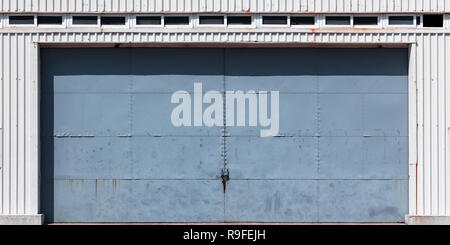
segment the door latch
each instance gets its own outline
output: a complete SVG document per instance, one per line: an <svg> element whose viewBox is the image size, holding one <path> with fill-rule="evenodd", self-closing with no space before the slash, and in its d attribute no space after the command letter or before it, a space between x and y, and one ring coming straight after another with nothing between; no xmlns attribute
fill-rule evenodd
<svg viewBox="0 0 450 245"><path fill-rule="evenodd" d="M223 168L221 172L221 178L223 187L223 191L225 194L226 190L226 183L229 179L229 173L228 169L224 168Z"/></svg>

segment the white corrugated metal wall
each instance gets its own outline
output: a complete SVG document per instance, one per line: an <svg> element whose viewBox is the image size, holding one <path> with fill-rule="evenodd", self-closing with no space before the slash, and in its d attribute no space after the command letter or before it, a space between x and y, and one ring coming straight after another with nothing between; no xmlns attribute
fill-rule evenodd
<svg viewBox="0 0 450 245"><path fill-rule="evenodd" d="M450 2L447 0L2 0L0 7L0 12L249 12L331 12L423 12L450 11Z"/></svg>
<svg viewBox="0 0 450 245"><path fill-rule="evenodd" d="M0 38L0 71L2 84L1 89L1 112L2 118L0 126L2 133L2 150L3 154L0 164L0 214L38 214L38 160L37 141L38 125L37 115L38 67L37 56L37 46L32 42L33 34L11 34L1 33Z"/></svg>
<svg viewBox="0 0 450 245"><path fill-rule="evenodd" d="M239 30L233 29L217 31L204 31L193 28L150 31L128 29L107 31L103 30L85 32L81 29L58 29L23 31L19 29L0 28L0 116L0 155L0 214L39 214L38 136L38 43L188 43L238 43L247 42L270 43L324 43L339 44L346 43L356 45L386 43L401 43L410 45L409 112L409 150L410 178L409 215L450 216L450 98L450 44L450 32L446 29L428 31L424 29L360 30L348 28L337 30L305 30L279 29ZM197 12L208 11L239 12L245 11L256 12L296 12L300 11L325 12L402 12L426 11L445 12L450 10L450 2L443 0L349 0L323 0L319 1L303 0L267 0L263 1L233 0L154 1L148 0L63 0L59 1L3 0L0 4L1 11L6 12L24 11L29 12L161 12Z"/></svg>

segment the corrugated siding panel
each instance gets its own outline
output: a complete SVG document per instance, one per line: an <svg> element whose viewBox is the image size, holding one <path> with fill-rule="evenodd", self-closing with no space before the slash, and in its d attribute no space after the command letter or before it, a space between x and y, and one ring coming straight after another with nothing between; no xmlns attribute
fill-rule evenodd
<svg viewBox="0 0 450 245"><path fill-rule="evenodd" d="M416 192L417 184L417 131L418 129L416 121L417 121L417 98L418 100L417 91L417 58L413 58L409 60L409 73L408 80L409 84L408 93L408 107L409 113L408 120L409 128L408 132L409 148L409 201L409 213L415 213L417 209L417 194ZM410 53L410 57L417 57L417 44L411 44Z"/></svg>
<svg viewBox="0 0 450 245"><path fill-rule="evenodd" d="M424 205L424 173L424 143L423 145L424 139L424 96L423 92L424 88L424 57L424 53L423 36L418 37L416 49L417 57L416 57L417 91L417 131L418 129L417 138L417 148L418 152L417 155L418 157L416 170L417 180L416 189L417 196L416 201L417 205L417 209L416 211L417 215L423 215Z"/></svg>
<svg viewBox="0 0 450 245"><path fill-rule="evenodd" d="M437 82L438 92L438 97L437 101L438 111L438 125L443 125L439 127L437 134L439 139L438 142L438 148L437 152L438 156L437 173L438 183L437 181L438 193L437 191L438 199L438 213L444 214L446 213L445 192L445 181L446 153L446 137L447 127L445 127L446 123L446 116L445 107L446 93L445 95L446 88L445 79L446 81L445 72L445 52L446 48L444 35L438 35L438 44L437 49L442 51L438 53L436 61L438 84Z"/></svg>
<svg viewBox="0 0 450 245"><path fill-rule="evenodd" d="M203 0L57 0L19 0L15 1L9 0L5 0L0 3L0 8L2 12L248 12L348 12L440 12L444 10L448 12L450 9L450 5L447 0L314 0Z"/></svg>
<svg viewBox="0 0 450 245"><path fill-rule="evenodd" d="M445 177L441 180L444 186L445 194L445 215L450 215L450 155L450 98L447 97L450 95L450 85L448 84L450 79L450 72L445 68L444 73L445 78L444 81L445 93L443 104L444 108L446 126L445 127L446 132L445 135L445 166L443 172ZM445 61L444 66L447 68L450 62L450 38L446 36L444 40L445 52L443 52Z"/></svg>
<svg viewBox="0 0 450 245"><path fill-rule="evenodd" d="M416 187L410 193L410 213L416 215L448 215L450 211L449 194L449 171L450 166L447 160L447 155L450 149L449 140L450 127L449 112L447 97L450 91L448 85L450 78L445 68L450 61L448 53L450 38L448 34L419 34L417 40L417 45L412 45L413 52L415 59L412 73L417 77L417 86L416 91L417 99L415 103L416 111L411 111L414 106L411 100L410 107L410 120L412 112L417 115L417 141L410 137L410 152L413 145L417 143L417 156L410 154L410 174L414 179L414 186L410 181L410 187ZM417 167L413 165L416 157L417 159Z"/></svg>
<svg viewBox="0 0 450 245"><path fill-rule="evenodd" d="M3 123L3 158L2 179L3 187L2 191L3 201L2 205L3 207L3 213L6 214L10 213L11 199L10 191L11 187L10 182L11 182L10 173L11 164L10 159L10 130L11 126L10 121L10 106L11 102L10 75L10 62L11 58L10 51L10 39L9 35L3 35L2 38L3 62L2 70L3 78L3 101L2 105L3 109L2 119Z"/></svg>
<svg viewBox="0 0 450 245"><path fill-rule="evenodd" d="M0 177L0 205L1 214L18 214L37 213L37 159L37 155L30 160L27 160L27 154L28 148L38 144L36 140L32 145L29 139L27 139L32 132L26 129L37 122L36 118L30 117L26 115L29 105L30 96L27 88L31 82L31 76L32 76L30 64L38 64L35 62L30 62L31 56L31 49L32 45L31 38L31 34L5 34L0 37L0 52L2 56L0 67L0 72L2 80L2 94L1 98L2 124L2 145L2 150ZM37 100L32 103L36 104Z"/></svg>
<svg viewBox="0 0 450 245"><path fill-rule="evenodd" d="M340 42L353 43L410 43L415 42L415 33L353 33L349 32L345 33L327 32L322 33L302 32L249 32L243 31L225 32L208 32L191 30L188 32L124 32L107 32L103 33L85 32L36 33L33 34L36 41L43 43L61 43L87 43L115 43L120 42L124 43L131 42L143 43L160 42L180 43L189 42L251 42L274 43L290 43L294 42L309 43L313 42L318 43L338 43Z"/></svg>
<svg viewBox="0 0 450 245"><path fill-rule="evenodd" d="M450 34L444 33L344 33L328 31L323 33L301 32L250 32L240 31L218 32L206 32L191 30L187 32L136 32L86 33L82 32L72 33L61 32L45 33L0 33L0 74L2 82L0 89L1 112L0 129L1 136L0 187L0 213L7 214L38 213L38 122L37 118L38 106L37 80L38 76L38 48L33 42L75 42L106 43L129 42L223 42L304 43L412 43L411 47L409 100L410 190L410 215L450 215L450 162L446 159L450 151L450 98L450 76L447 68L450 61ZM219 1L209 1L208 3L223 3ZM178 4L178 0L171 3Z"/></svg>

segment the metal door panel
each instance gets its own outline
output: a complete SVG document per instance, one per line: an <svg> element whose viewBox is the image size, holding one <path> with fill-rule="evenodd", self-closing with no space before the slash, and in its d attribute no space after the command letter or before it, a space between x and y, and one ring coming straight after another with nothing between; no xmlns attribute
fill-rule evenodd
<svg viewBox="0 0 450 245"><path fill-rule="evenodd" d="M187 134L202 135L219 135L220 129L197 127L188 128L184 127L178 129L171 127L170 114L176 104L172 104L170 99L172 94L177 91L185 91L189 93L191 97L191 104L193 107L194 95L194 83L201 83L203 92L212 90L222 92L224 87L223 80L223 49L188 49L177 48L173 49L131 49L131 69L133 84L132 91L137 103L136 111L133 111L133 119L136 120L136 125L133 129L134 134L167 134L183 135ZM150 120L145 115L160 119L168 119L169 121L162 120L161 127L153 130ZM149 105L148 109L141 105ZM144 101L146 99L151 101Z"/></svg>
<svg viewBox="0 0 450 245"><path fill-rule="evenodd" d="M260 91L278 91L281 93L312 93L317 92L318 88L318 76L302 75L285 75L283 76L275 74L272 76L266 76L268 77L260 76L246 76L244 81L241 76L227 76L226 83L226 90L232 91L236 91L240 90L244 92L250 91L252 90L257 92Z"/></svg>
<svg viewBox="0 0 450 245"><path fill-rule="evenodd" d="M117 49L99 48L91 48L87 49L83 48L70 48L48 49L43 48L40 51L41 60L46 62L41 62L41 68L40 73L44 82L40 84L43 91L51 91L54 86L53 81L53 77L66 76L82 76L99 75L103 76L130 75L131 67L131 49ZM45 89L50 87L50 90Z"/></svg>
<svg viewBox="0 0 450 245"><path fill-rule="evenodd" d="M55 222L183 222L216 222L223 221L223 208L224 198L220 181L214 180L157 180L141 179L137 180L131 179L109 179L107 180L55 180L54 201L54 217L47 217Z"/></svg>
<svg viewBox="0 0 450 245"><path fill-rule="evenodd" d="M373 179L371 180L324 180L319 182L319 216L319 222L403 222L408 208L408 179L394 180L379 180Z"/></svg>
<svg viewBox="0 0 450 245"><path fill-rule="evenodd" d="M302 50L303 57L307 63L307 69L314 65L314 74L321 76L336 76L340 75L347 76L392 76L397 77L406 81L404 78L408 73L408 50L403 48L387 48L383 49L369 48L351 48L347 49L335 48L323 49L310 49L306 52Z"/></svg>
<svg viewBox="0 0 450 245"><path fill-rule="evenodd" d="M127 75L58 75L53 77L53 84L46 83L43 87L42 91L46 93L114 93L125 93L129 92L132 86L132 77Z"/></svg>
<svg viewBox="0 0 450 245"><path fill-rule="evenodd" d="M315 49L301 48L297 49L289 48L267 48L263 49L227 49L225 58L226 76L287 76L291 75L306 76L310 75L329 76L397 76L402 80L408 73L408 54L407 49L393 49L353 48L346 49L338 48L327 48Z"/></svg>
<svg viewBox="0 0 450 245"><path fill-rule="evenodd" d="M220 169L223 168L222 147L222 139L219 137L172 137L133 137L131 144L133 164L132 168L133 178L138 179L144 178L151 179L217 179L220 174Z"/></svg>
<svg viewBox="0 0 450 245"><path fill-rule="evenodd" d="M407 208L407 180L277 180L231 180L227 187L225 221L252 221L257 220L263 222L380 222L402 222Z"/></svg>
<svg viewBox="0 0 450 245"><path fill-rule="evenodd" d="M364 95L360 94L319 94L320 108L317 109L320 114L320 124L317 125L320 127L320 136L362 136L364 131L364 127L363 112L364 108L363 99Z"/></svg>
<svg viewBox="0 0 450 245"><path fill-rule="evenodd" d="M317 66L318 63L321 58L320 55L325 51L310 49L274 49L269 48L265 49L225 49L225 70L228 82L228 78L247 76L247 77L256 76L259 78L268 77L274 77L281 76L285 77L294 76L307 76L311 75L315 76L320 70L321 67Z"/></svg>
<svg viewBox="0 0 450 245"><path fill-rule="evenodd" d="M235 221L239 221L246 222L250 221L269 222L313 222L317 221L318 213L318 202L317 181L313 180L268 180L264 179L258 180L241 180L231 179L227 185L225 208L225 220L230 222Z"/></svg>
<svg viewBox="0 0 450 245"><path fill-rule="evenodd" d="M133 94L132 98L133 102L133 109L131 112L131 118L133 125L131 129L132 135L145 136L212 136L221 137L223 128L219 127L193 126L193 122L194 119L193 114L194 113L193 104L194 95L191 94L191 126L185 127L177 127L172 124L171 117L172 110L179 104L171 103L171 94L163 93L141 93L137 94Z"/></svg>
<svg viewBox="0 0 450 245"><path fill-rule="evenodd" d="M343 93L335 94L329 94L323 93L319 95L320 111L320 134L324 136L363 136L367 137L372 136L407 136L407 123L404 119L407 118L407 94L402 93L394 94L364 94L366 93L350 94Z"/></svg>
<svg viewBox="0 0 450 245"><path fill-rule="evenodd" d="M325 76L316 76L317 81L319 86L318 91L322 93L369 93L367 94L376 93L380 94L385 93L389 94L396 93L406 93L407 89L407 77L401 76L375 75L329 75Z"/></svg>
<svg viewBox="0 0 450 245"><path fill-rule="evenodd" d="M379 136L408 136L408 125L405 118L408 118L408 95L405 93L401 94L368 94L364 95L364 135Z"/></svg>
<svg viewBox="0 0 450 245"><path fill-rule="evenodd" d="M305 93L280 93L279 98L279 135L286 136L317 136L318 132L316 113L317 101L317 94ZM231 136L260 136L261 129L266 129L269 127L254 126L250 128L248 120L249 116L248 105L245 112L246 120L246 126L241 126L227 127L227 133ZM270 117L271 105L271 97L269 94L268 99L268 112ZM235 124L236 126L237 110L235 107L234 112ZM248 77L243 77L241 81L246 81Z"/></svg>
<svg viewBox="0 0 450 245"><path fill-rule="evenodd" d="M318 165L316 159L318 155L317 147L318 139L314 137L271 137L267 138L238 136L240 137L229 137L227 140L227 166L230 171L230 178L235 179L310 179L318 177Z"/></svg>
<svg viewBox="0 0 450 245"><path fill-rule="evenodd" d="M407 146L407 50L397 49L295 49L279 49L243 50L225 50L225 83L228 89L252 88L256 90L267 88L275 90L281 77L297 76L298 82L280 84L280 136L269 140L258 138L259 127L234 128L227 126L227 166L230 178L227 184L225 220L252 221L341 222L392 222L403 221L407 210ZM298 142L308 138L313 140L315 149L308 152L296 151L284 142ZM306 191L309 197L314 196L316 201L308 204L304 199L294 203L292 199L301 196L305 181L312 183ZM307 165L291 164L301 155L310 161ZM264 204L266 200L276 200L277 208L271 209L269 204ZM311 212L306 215L300 212L290 212L299 208ZM279 183L289 181L290 187ZM315 80L315 86L309 85ZM242 182L247 182L247 189Z"/></svg>
<svg viewBox="0 0 450 245"><path fill-rule="evenodd" d="M126 135L129 130L129 122L127 119L129 115L129 95L120 93L108 93L104 94L98 93L73 93L65 94L57 93L47 102L48 106L54 106L52 114L46 115L51 117L47 121L52 121L53 125L48 126L53 126L54 136L116 136Z"/></svg>
<svg viewBox="0 0 450 245"><path fill-rule="evenodd" d="M319 179L408 179L408 167L406 163L408 158L407 137L321 137L318 145L320 154L319 158Z"/></svg>
<svg viewBox="0 0 450 245"><path fill-rule="evenodd" d="M146 76L151 75L179 75L198 76L196 75L206 76L223 75L224 62L223 61L224 49L207 48L209 49L201 48L136 48L134 49L127 49L131 57L129 65L130 65L130 73L134 75L142 75ZM143 81L145 85L149 85L147 81ZM146 90L143 86L140 88Z"/></svg>
<svg viewBox="0 0 450 245"><path fill-rule="evenodd" d="M170 120L171 111L177 105L170 102L172 93L180 89L192 91L194 82L204 82L206 89L221 89L223 85L223 50L194 50L186 49L161 50L139 49L56 49L42 51L42 81L43 87L41 108L42 112L41 131L47 133L41 135L42 152L42 208L47 222L214 222L224 220L224 198L220 176L223 165L223 142L220 127L205 128L199 127L174 127ZM75 58L65 60L62 55ZM194 63L195 57L200 59Z"/></svg>
<svg viewBox="0 0 450 245"><path fill-rule="evenodd" d="M146 76L141 75L141 76L131 76L133 83L131 91L135 93L162 93L169 94L169 102L170 100L170 95L176 91L185 91L189 93L194 93L194 83L201 83L203 91L209 91L213 90L222 92L224 87L223 82L223 75L156 75Z"/></svg>
<svg viewBox="0 0 450 245"><path fill-rule="evenodd" d="M130 139L126 138L113 137L77 138L55 138L44 147L53 147L54 152L51 160L60 163L54 165L54 179L109 179L113 178L117 179L128 178L133 178L132 173L129 167L132 162L130 148ZM43 149L43 151L49 151L52 149Z"/></svg>

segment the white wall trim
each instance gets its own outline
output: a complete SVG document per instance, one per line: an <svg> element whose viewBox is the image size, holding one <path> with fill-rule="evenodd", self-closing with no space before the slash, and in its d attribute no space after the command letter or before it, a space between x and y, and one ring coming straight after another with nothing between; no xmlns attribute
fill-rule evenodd
<svg viewBox="0 0 450 245"><path fill-rule="evenodd" d="M41 214L36 214L34 215L0 215L0 225L40 225L44 224L44 216Z"/></svg>
<svg viewBox="0 0 450 245"><path fill-rule="evenodd" d="M450 216L411 216L407 215L405 218L405 223L408 225L450 225Z"/></svg>

